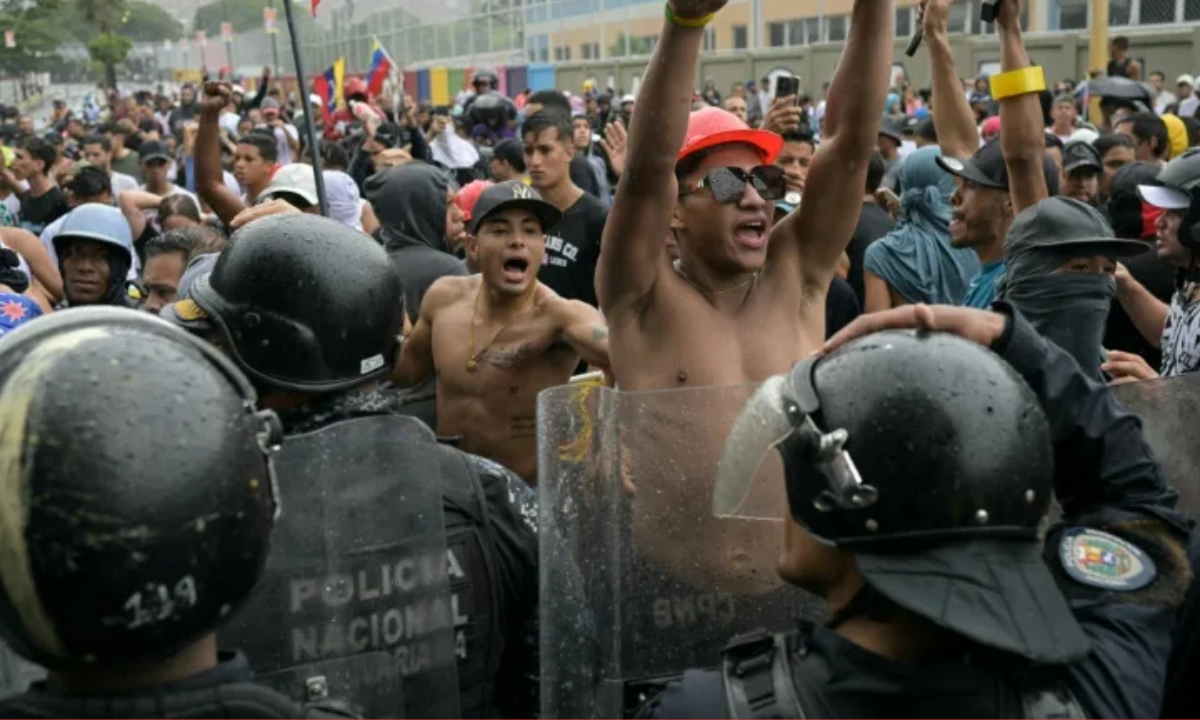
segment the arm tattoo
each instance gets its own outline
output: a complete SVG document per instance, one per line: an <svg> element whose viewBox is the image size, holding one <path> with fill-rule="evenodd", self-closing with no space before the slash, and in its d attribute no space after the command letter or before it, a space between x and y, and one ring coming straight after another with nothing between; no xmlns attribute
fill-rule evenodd
<svg viewBox="0 0 1200 720"><path fill-rule="evenodd" d="M592 331L592 341L600 341L607 340L609 336L609 333L606 327L594 327Z"/></svg>

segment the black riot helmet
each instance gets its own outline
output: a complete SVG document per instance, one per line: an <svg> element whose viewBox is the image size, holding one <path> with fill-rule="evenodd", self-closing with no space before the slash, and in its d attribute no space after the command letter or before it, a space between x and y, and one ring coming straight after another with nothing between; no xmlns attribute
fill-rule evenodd
<svg viewBox="0 0 1200 720"><path fill-rule="evenodd" d="M476 89L477 93L492 91L498 91L499 87L499 79L495 72L489 69L480 69L473 74L472 81L472 86ZM479 89L481 85L486 83L488 87L484 91Z"/></svg>
<svg viewBox="0 0 1200 720"><path fill-rule="evenodd" d="M231 362L212 347L150 315L127 309L95 306L53 315L6 335L0 347L0 404L5 408L0 425L5 499L0 525L8 560L0 565L0 635L19 655L55 670L105 669L168 656L216 629L249 596L262 574L278 509L269 451L280 440L279 424L273 413L256 411L253 387Z"/></svg>
<svg viewBox="0 0 1200 720"><path fill-rule="evenodd" d="M1169 210L1181 210L1186 206L1186 213L1178 231L1178 238L1181 245L1194 253L1200 253L1200 148L1191 148L1165 165L1158 174L1156 180L1163 189L1157 189L1153 186L1142 186L1139 190L1143 198L1152 205Z"/></svg>
<svg viewBox="0 0 1200 720"><path fill-rule="evenodd" d="M1049 426L1034 394L1009 365L989 350L953 335L889 331L860 338L826 357L807 360L764 383L736 422L725 450L747 448L755 464L766 447L776 447L782 455L790 516L820 541L851 551L868 588L907 610L990 648L1045 662L1064 662L1086 655L1088 644L1042 559L1039 531L1052 503L1053 451ZM745 496L728 490L738 477L753 477L753 466L723 460L713 508L721 515L721 498Z"/></svg>
<svg viewBox="0 0 1200 720"><path fill-rule="evenodd" d="M192 299L217 327L237 364L253 379L275 388L319 393L343 390L387 375L394 364L404 317L402 283L382 247L368 236L332 219L312 215L288 214L262 218L236 231L209 276L200 278L190 290Z"/></svg>

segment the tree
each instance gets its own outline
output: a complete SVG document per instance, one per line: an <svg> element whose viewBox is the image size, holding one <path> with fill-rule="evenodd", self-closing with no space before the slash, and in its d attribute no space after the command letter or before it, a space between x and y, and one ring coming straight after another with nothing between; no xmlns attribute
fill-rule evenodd
<svg viewBox="0 0 1200 720"><path fill-rule="evenodd" d="M78 0L78 8L85 19L99 30L100 34L88 43L88 49L93 61L103 65L106 87L116 89L116 65L123 61L132 47L132 42L127 38L114 32L124 16L127 9L126 0Z"/></svg>
<svg viewBox="0 0 1200 720"><path fill-rule="evenodd" d="M184 28L168 13L159 6L137 0L129 2L122 20L121 33L135 42L160 42L166 40L178 40L183 36Z"/></svg>
<svg viewBox="0 0 1200 720"><path fill-rule="evenodd" d="M0 0L0 29L11 30L15 33L16 47L10 48L0 46L0 65L6 73L17 75L33 72L48 71L57 59L56 52L63 40L55 22L61 4L56 0L46 0L42 2L28 3L18 0Z"/></svg>

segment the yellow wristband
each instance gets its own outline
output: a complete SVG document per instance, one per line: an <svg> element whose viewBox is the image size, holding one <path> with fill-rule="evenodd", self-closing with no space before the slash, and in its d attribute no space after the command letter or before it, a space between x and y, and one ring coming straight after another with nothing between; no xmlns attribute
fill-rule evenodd
<svg viewBox="0 0 1200 720"><path fill-rule="evenodd" d="M665 16L673 24L681 27L690 28L700 28L709 24L715 17L715 13L711 13L707 15L697 18L692 18L682 17L673 12L669 2L664 5Z"/></svg>
<svg viewBox="0 0 1200 720"><path fill-rule="evenodd" d="M1043 67L1037 66L1032 66L993 75L990 79L991 96L995 101L1019 95L1040 92L1046 89Z"/></svg>

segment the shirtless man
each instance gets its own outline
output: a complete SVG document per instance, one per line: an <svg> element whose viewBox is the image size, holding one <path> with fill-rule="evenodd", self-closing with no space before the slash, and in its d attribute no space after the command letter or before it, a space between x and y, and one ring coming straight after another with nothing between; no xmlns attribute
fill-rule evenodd
<svg viewBox="0 0 1200 720"><path fill-rule="evenodd" d="M773 202L785 192L783 171L771 165L783 142L779 135L751 129L724 110L708 109L688 114L704 30L691 20L718 12L728 0L670 0L668 6L679 22L667 17L640 92L638 112L629 131L627 166L605 230L596 278L598 296L612 335L612 367L623 391L757 382L782 371L823 344L825 294L857 222L868 162L874 149L889 80L894 29L893 4L880 0L855 0L850 34L830 89L821 148L811 162L802 208L773 227ZM676 237L681 258L672 263L662 239L670 231Z"/></svg>
<svg viewBox="0 0 1200 720"><path fill-rule="evenodd" d="M418 321L404 342L393 380L401 387L415 385L436 370L438 435L462 437L462 450L495 460L535 485L537 466L535 409L538 392L567 382L581 357L592 366L608 367L608 330L596 309L582 302L563 299L536 279L543 260L546 234L561 219L561 212L520 181L507 181L485 189L476 202L466 241L467 256L479 266L481 273L465 277L443 277L434 283L423 298Z"/></svg>

